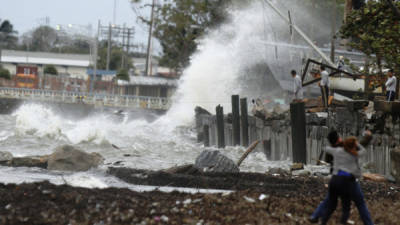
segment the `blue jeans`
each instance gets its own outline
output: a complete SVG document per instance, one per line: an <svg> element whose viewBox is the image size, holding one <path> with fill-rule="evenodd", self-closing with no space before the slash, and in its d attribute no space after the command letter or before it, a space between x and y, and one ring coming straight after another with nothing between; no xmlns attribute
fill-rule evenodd
<svg viewBox="0 0 400 225"><path fill-rule="evenodd" d="M387 99L387 101L394 101L396 93L393 91L387 91L386 95Z"/></svg>
<svg viewBox="0 0 400 225"><path fill-rule="evenodd" d="M341 220L340 220L342 224L346 224L346 223L350 216L350 207L351 207L350 203L350 199L346 198L347 199L342 199L342 213ZM329 203L329 194L328 194L325 199L321 202L317 208L313 213L311 216L313 218L321 218L324 214L325 210L326 212L328 201Z"/></svg>
<svg viewBox="0 0 400 225"><path fill-rule="evenodd" d="M365 203L363 194L360 187L359 183L353 179L347 177L341 176L333 176L330 182L329 187L329 191L327 199L325 211L322 214L322 224L326 224L334 210L336 209L338 196L344 201L350 201L350 200L354 202L359 212L361 219L365 225L373 225L368 209ZM341 220L342 223L346 221ZM342 217L343 220L343 214Z"/></svg>

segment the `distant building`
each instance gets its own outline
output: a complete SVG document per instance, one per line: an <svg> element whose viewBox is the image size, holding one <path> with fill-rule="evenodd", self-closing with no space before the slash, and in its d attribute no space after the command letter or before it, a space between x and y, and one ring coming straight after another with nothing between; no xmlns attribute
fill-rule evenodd
<svg viewBox="0 0 400 225"><path fill-rule="evenodd" d="M117 71L113 70L96 70L96 76L94 80L99 81L113 81L114 77L115 78ZM93 76L94 72L94 70L92 69L87 69L87 74L89 77L90 78Z"/></svg>
<svg viewBox="0 0 400 225"><path fill-rule="evenodd" d="M178 76L176 72L169 68L165 67L159 66L158 60L154 59L152 60L151 75L152 76L157 76L171 78L177 78ZM134 69L135 67L134 74L141 76L142 75L143 76L145 72L146 58L132 58Z"/></svg>
<svg viewBox="0 0 400 225"><path fill-rule="evenodd" d="M92 91L96 93L109 94L115 94L116 85L115 80L116 75L117 71L113 70L96 70L96 75L94 79L92 81L89 81L89 85L92 85ZM88 69L87 72L89 79L90 80L93 78L94 70L92 69Z"/></svg>
<svg viewBox="0 0 400 225"><path fill-rule="evenodd" d="M159 97L171 97L175 91L178 84L177 79L166 78L162 77L154 76L130 76L130 82L126 81L118 80L119 94L128 95L142 96Z"/></svg>
<svg viewBox="0 0 400 225"><path fill-rule="evenodd" d="M57 53L37 52L18 51L12 50L1 50L1 63L4 68L10 71L11 75L22 74L31 74L37 76L44 75L44 68L48 65L54 66L57 70L59 75L66 75L72 78L77 78L86 80L88 78L87 74L87 70L91 63L91 56L83 54L61 54Z"/></svg>
<svg viewBox="0 0 400 225"><path fill-rule="evenodd" d="M132 58L133 64L133 65L135 69L134 73L137 75L142 76L140 75L145 75L146 62L146 58ZM153 76L157 74L158 65L158 61L157 60L153 58L152 61L151 72L151 76Z"/></svg>

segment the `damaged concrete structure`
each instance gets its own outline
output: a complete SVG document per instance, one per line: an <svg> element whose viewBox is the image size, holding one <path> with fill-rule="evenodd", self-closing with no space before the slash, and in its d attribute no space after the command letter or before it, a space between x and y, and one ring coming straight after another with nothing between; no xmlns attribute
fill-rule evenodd
<svg viewBox="0 0 400 225"><path fill-rule="evenodd" d="M397 119L398 115L397 109L400 109L400 103L389 103L380 101L370 102L362 100L363 101L356 101L340 102L334 106L327 112L313 112L312 107L306 103L306 164L317 164L322 149L327 143L326 137L330 129L336 129L343 137L352 136L361 136L364 130L368 129L373 131L374 137L372 142L367 148L367 155L361 161L364 171L390 176L394 170L398 176L400 173L400 159L395 158L395 153L394 149L399 146L400 138L400 123ZM269 117L261 119L253 116L248 116L248 132L249 144L257 140L261 140L255 151L264 152L267 159L272 161L285 160L293 160L293 151L297 151L292 146L291 122L288 109L278 114L271 114ZM216 116L197 108L196 113L196 125L199 136L199 141L207 140L210 146L217 146L218 135L217 128L217 120ZM230 114L224 116L224 136L226 146L233 146L233 128ZM400 177L396 176L398 181ZM241 137L241 145L243 138Z"/></svg>

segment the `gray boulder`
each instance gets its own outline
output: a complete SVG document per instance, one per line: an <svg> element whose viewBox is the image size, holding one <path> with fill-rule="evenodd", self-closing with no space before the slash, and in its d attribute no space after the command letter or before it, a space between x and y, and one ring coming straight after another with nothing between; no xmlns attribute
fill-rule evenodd
<svg viewBox="0 0 400 225"><path fill-rule="evenodd" d="M72 146L68 145L64 145L57 148L54 153L48 156L48 170L75 171L86 171L90 169L98 166L102 163L104 159L100 154L96 153L87 153L77 149Z"/></svg>
<svg viewBox="0 0 400 225"><path fill-rule="evenodd" d="M398 148L396 149L391 151L390 155L391 161L391 173L397 182L400 182L400 149Z"/></svg>
<svg viewBox="0 0 400 225"><path fill-rule="evenodd" d="M240 171L238 165L230 159L218 151L210 151L206 150L201 153L196 159L194 166L195 168L201 170L199 171L221 172L225 172L236 173Z"/></svg>
<svg viewBox="0 0 400 225"><path fill-rule="evenodd" d="M13 156L10 152L4 151L0 151L0 162L9 161L13 158Z"/></svg>

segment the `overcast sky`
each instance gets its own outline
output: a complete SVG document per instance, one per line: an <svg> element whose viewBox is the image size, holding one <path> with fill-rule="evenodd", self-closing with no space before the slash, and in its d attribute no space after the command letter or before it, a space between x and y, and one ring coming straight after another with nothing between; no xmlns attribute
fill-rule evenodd
<svg viewBox="0 0 400 225"><path fill-rule="evenodd" d="M2 4L0 8L0 20L8 19L14 26L15 30L22 34L40 25L45 23L47 16L50 20L50 26L55 27L59 24L65 26L69 24L74 24L87 26L87 25L91 24L93 28L93 34L97 27L98 19L103 24L113 23L114 0L1 0ZM116 24L121 25L125 24L130 27L135 26L136 38L138 42L144 42L146 37L145 26L142 24L138 25L134 11L131 7L130 0L117 0L116 9ZM141 11L145 15L146 12Z"/></svg>

